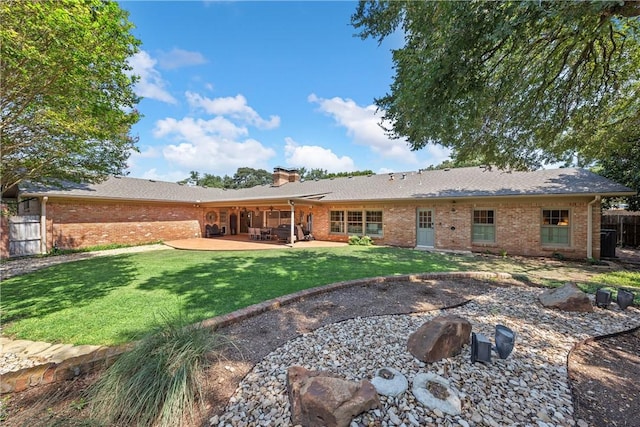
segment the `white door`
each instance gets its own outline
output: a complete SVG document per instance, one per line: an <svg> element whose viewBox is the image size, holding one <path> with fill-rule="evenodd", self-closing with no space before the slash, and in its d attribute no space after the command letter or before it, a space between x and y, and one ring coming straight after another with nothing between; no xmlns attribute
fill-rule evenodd
<svg viewBox="0 0 640 427"><path fill-rule="evenodd" d="M417 246L424 247L434 247L434 213L433 209L418 209L417 214Z"/></svg>

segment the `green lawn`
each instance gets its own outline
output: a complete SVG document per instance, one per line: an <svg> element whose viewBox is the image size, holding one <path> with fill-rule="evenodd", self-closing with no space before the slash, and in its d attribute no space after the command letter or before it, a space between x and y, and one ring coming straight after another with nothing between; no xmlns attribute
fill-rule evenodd
<svg viewBox="0 0 640 427"><path fill-rule="evenodd" d="M37 272L3 281L0 288L3 333L25 339L81 344L118 344L136 339L157 324L157 318L164 315L185 314L196 321L227 313L252 304L300 290L351 279L423 272L475 270L531 273L501 258L495 264L487 259L428 253L406 249L350 246L327 249L221 252L175 251L155 251L102 257L54 266ZM611 286L640 286L640 273L616 273L605 274L599 281Z"/></svg>

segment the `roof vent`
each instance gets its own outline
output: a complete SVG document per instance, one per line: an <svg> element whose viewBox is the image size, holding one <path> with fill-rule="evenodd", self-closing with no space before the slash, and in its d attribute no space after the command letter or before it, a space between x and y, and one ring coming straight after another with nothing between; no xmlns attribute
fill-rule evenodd
<svg viewBox="0 0 640 427"><path fill-rule="evenodd" d="M149 179L149 182L157 182L155 180Z"/></svg>
<svg viewBox="0 0 640 427"><path fill-rule="evenodd" d="M389 173L389 180L394 180L394 175L393 173Z"/></svg>
<svg viewBox="0 0 640 427"><path fill-rule="evenodd" d="M406 178L406 173L403 173L402 175L402 179L405 180Z"/></svg>

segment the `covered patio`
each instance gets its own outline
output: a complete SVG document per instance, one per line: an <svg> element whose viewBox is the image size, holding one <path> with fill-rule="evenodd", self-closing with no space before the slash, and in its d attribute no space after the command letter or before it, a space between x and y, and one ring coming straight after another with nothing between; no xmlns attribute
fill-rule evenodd
<svg viewBox="0 0 640 427"><path fill-rule="evenodd" d="M212 238L193 238L167 241L163 243L176 249L189 250L214 251L251 250L296 249L302 249L332 247L340 247L347 246L347 243L314 240L308 241L299 241L293 244L267 240L250 240L247 234L238 234L236 235L228 235Z"/></svg>

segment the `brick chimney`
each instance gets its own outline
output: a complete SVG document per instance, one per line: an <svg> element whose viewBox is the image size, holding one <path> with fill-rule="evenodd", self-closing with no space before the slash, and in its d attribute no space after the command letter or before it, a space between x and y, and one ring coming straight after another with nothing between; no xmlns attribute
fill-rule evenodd
<svg viewBox="0 0 640 427"><path fill-rule="evenodd" d="M300 181L300 176L297 169L288 169L280 167L275 167L273 174L273 186L279 187L280 186L290 182L296 182Z"/></svg>

